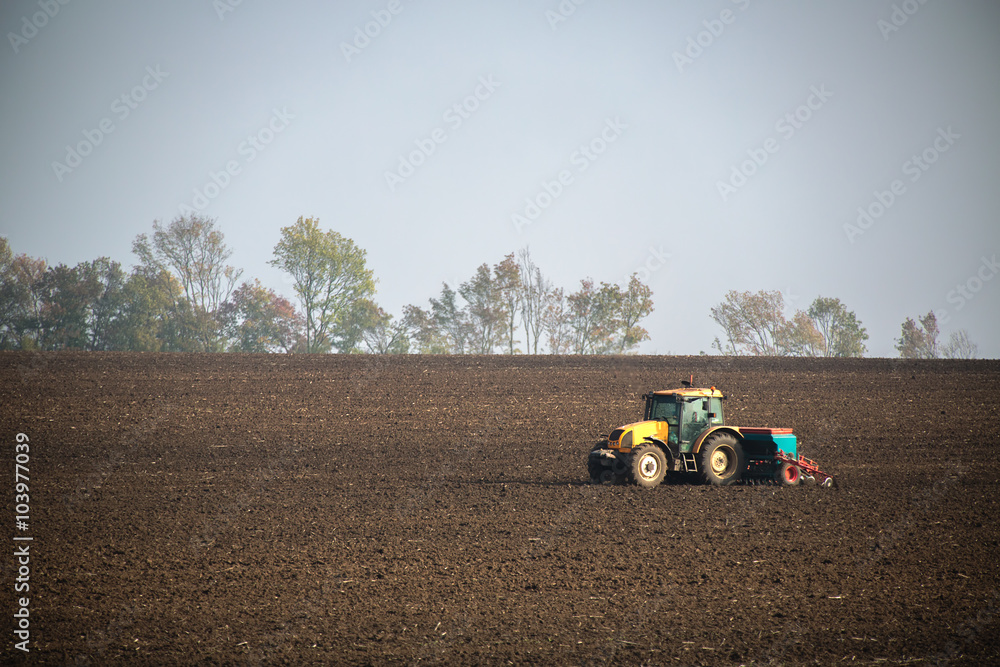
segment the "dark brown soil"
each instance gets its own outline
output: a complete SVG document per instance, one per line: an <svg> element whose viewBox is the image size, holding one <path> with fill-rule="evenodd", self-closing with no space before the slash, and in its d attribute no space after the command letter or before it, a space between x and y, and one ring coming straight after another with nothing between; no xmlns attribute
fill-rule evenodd
<svg viewBox="0 0 1000 667"><path fill-rule="evenodd" d="M995 664L1000 660L1000 473L1000 362L684 358L270 356L0 353L0 394L7 535L31 535L30 654L15 650L8 630L0 659L54 664L558 664L562 665ZM801 451L835 475L840 488L712 487L675 482L647 492L631 486L592 486L587 482L586 455L598 436L641 416L641 393L677 385L692 372L697 384L722 387L730 424L794 427ZM14 440L19 431L30 436L30 529L21 533L14 527ZM14 609L15 560L9 547L3 561L7 606Z"/></svg>

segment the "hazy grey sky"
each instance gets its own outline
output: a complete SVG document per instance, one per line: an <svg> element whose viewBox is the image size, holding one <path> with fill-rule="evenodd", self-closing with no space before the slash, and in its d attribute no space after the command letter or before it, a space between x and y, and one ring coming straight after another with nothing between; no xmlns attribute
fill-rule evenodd
<svg viewBox="0 0 1000 667"><path fill-rule="evenodd" d="M653 338L640 351L696 355L721 333L708 314L728 290L781 289L792 307L806 308L817 295L841 298L869 330L869 355L893 357L902 319L937 311L944 335L966 328L984 356L1000 357L1000 187L1000 3L984 1L765 2L758 0L683 2L589 0L290 2L211 0L165 3L22 0L2 4L0 230L16 252L69 264L107 255L130 267L133 238L188 208L217 219L239 268L291 298L288 278L267 264L282 227L310 215L364 247L378 281L378 303L394 314L472 276L475 267L526 246L552 281L573 291L583 276L614 283L645 267L657 309L644 323Z"/></svg>

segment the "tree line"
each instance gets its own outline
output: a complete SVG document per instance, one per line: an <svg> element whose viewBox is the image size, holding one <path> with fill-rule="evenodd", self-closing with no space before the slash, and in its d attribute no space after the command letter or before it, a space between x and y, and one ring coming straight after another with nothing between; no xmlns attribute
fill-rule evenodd
<svg viewBox="0 0 1000 667"><path fill-rule="evenodd" d="M652 292L634 274L625 286L584 279L575 293L554 286L532 259L526 248L492 266L483 263L469 280L453 287L444 282L439 297L430 299L427 308L408 304L397 319L375 303L376 279L366 263L366 251L335 231L322 229L317 219L300 217L293 225L282 228L270 264L290 275L297 305L255 280L240 281L243 271L228 264L232 253L214 219L193 215L178 217L168 224L154 221L151 235L139 234L131 246L137 261L129 272L118 262L105 257L75 265L48 266L44 260L13 253L6 239L0 236L0 349L49 350L235 352L510 354L520 353L589 354L627 353L650 336L639 323L653 311Z"/></svg>
<svg viewBox="0 0 1000 667"><path fill-rule="evenodd" d="M583 279L574 293L554 285L534 262L527 248L507 255L495 265L481 264L469 279L457 285L442 284L441 291L424 306L409 304L395 318L375 302L376 278L367 266L366 251L335 231L321 229L318 219L302 217L281 230L270 264L290 275L297 305L253 279L240 282L243 271L228 264L232 253L214 219L191 215L153 224L151 234L138 234L131 247L137 261L128 272L119 262L103 257L71 267L13 253L6 239L0 236L0 349L131 351L482 354L626 354L650 337L640 323L653 312L652 291L634 273L624 286ZM725 355L862 357L869 335L856 315L837 298L817 297L808 308L788 316L781 291L733 291L709 312L724 333L711 346ZM903 358L975 358L979 351L965 330L956 331L943 345L934 312L903 322L895 347Z"/></svg>
<svg viewBox="0 0 1000 667"><path fill-rule="evenodd" d="M711 309L711 317L723 330L723 338L716 337L711 347L725 355L746 355L830 357L862 357L867 351L866 342L869 338L867 331L855 314L837 298L817 297L806 310L796 310L790 319L785 317L786 307L782 292L761 290L756 293L729 291L722 302ZM955 331L946 344L938 344L939 329L933 311L916 321L907 317L902 325L900 338L895 340L895 348L903 358L927 359L936 358L970 359L977 357L978 349L965 330Z"/></svg>

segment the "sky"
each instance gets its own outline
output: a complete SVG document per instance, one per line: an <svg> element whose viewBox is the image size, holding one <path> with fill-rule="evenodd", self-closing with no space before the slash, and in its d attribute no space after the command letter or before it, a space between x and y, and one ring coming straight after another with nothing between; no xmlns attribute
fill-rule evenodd
<svg viewBox="0 0 1000 667"><path fill-rule="evenodd" d="M376 279L378 304L394 315L472 277L476 268L525 247L551 282L574 292L582 278L621 284L635 271L652 288L655 310L643 323L652 337L638 349L647 354L699 354L722 332L709 313L732 290L782 290L790 315L819 296L840 298L869 331L868 356L893 357L902 321L935 311L944 339L966 329L982 357L1000 358L1000 159L1000 3L983 0L696 1L606 0L391 0L281 3L246 0L155 2L18 0L0 6L0 119L0 231L15 252L69 265L106 256L131 267L134 237L187 212L214 218L233 252L231 263L288 298L295 297L289 277L268 264L283 227L310 216L364 248Z"/></svg>

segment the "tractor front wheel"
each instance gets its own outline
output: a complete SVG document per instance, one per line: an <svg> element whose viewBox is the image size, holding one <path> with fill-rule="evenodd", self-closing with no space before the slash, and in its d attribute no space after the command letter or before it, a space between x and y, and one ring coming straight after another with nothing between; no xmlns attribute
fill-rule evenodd
<svg viewBox="0 0 1000 667"><path fill-rule="evenodd" d="M706 483L717 486L724 486L732 484L740 480L746 467L743 449L741 445L731 433L719 433L703 444L700 453L700 471L703 479Z"/></svg>
<svg viewBox="0 0 1000 667"><path fill-rule="evenodd" d="M631 468L631 476L638 486L648 489L656 488L662 481L666 473L667 465L665 454L657 446L649 444L639 447L632 453Z"/></svg>
<svg viewBox="0 0 1000 667"><path fill-rule="evenodd" d="M601 452L608 444L606 439L595 444L588 456L588 472L592 484L599 484L605 481L603 473L609 469L602 462Z"/></svg>

